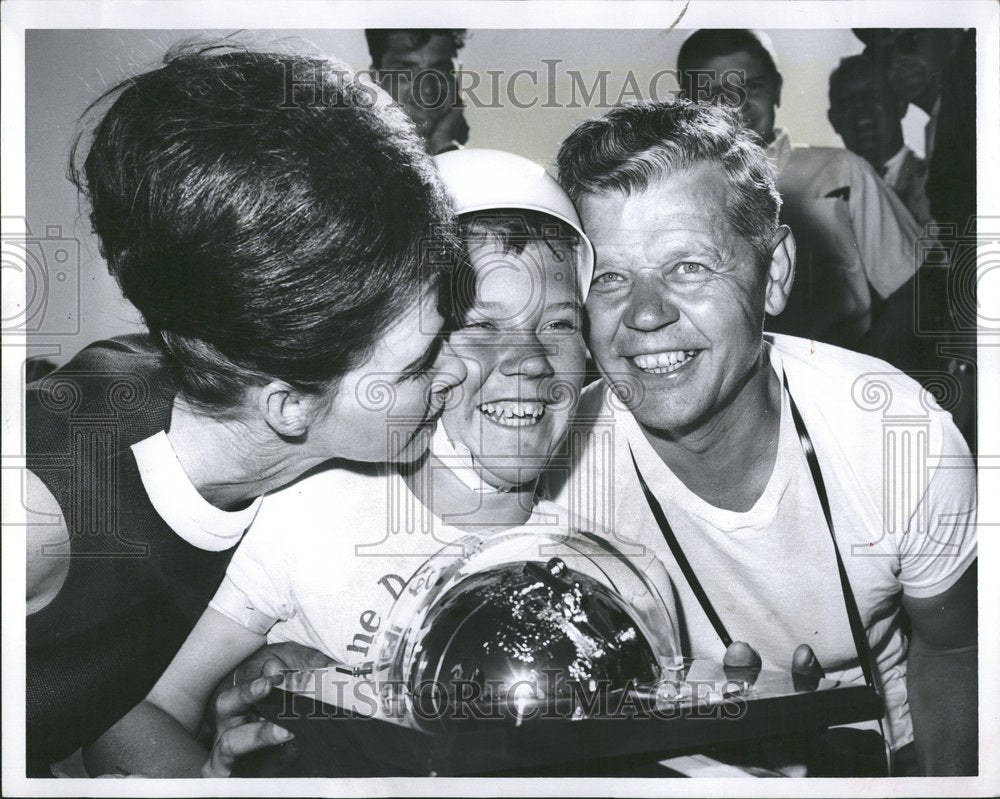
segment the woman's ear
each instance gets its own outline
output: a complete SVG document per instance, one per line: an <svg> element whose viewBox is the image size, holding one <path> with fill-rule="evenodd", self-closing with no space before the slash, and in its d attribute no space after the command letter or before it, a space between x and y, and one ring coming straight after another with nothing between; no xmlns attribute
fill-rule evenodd
<svg viewBox="0 0 1000 799"><path fill-rule="evenodd" d="M787 225L780 225L773 238L771 260L768 268L767 283L765 291L765 309L768 315L777 316L785 307L793 285L794 280L796 245L790 229Z"/></svg>
<svg viewBox="0 0 1000 799"><path fill-rule="evenodd" d="M288 384L282 381L274 380L259 390L257 403L258 409L270 428L279 435L286 438L295 438L303 436L308 431L312 398L295 390Z"/></svg>

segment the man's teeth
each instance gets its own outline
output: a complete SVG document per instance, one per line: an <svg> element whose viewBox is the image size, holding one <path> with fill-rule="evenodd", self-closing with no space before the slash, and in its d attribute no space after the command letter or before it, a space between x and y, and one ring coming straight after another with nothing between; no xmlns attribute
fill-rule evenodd
<svg viewBox="0 0 1000 799"><path fill-rule="evenodd" d="M502 401L485 403L479 406L480 411L486 415L493 421L505 426L516 427L529 426L537 423L544 414L545 410L544 402L526 402Z"/></svg>
<svg viewBox="0 0 1000 799"><path fill-rule="evenodd" d="M631 358L636 366L651 373L665 373L673 371L681 367L696 355L698 351L666 351L658 353L638 355Z"/></svg>

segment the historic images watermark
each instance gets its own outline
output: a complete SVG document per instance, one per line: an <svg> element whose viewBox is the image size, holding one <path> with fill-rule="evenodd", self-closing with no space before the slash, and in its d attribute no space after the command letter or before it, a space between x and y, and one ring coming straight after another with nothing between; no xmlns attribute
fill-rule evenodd
<svg viewBox="0 0 1000 799"><path fill-rule="evenodd" d="M425 729L443 729L453 722L503 722L518 725L534 720L566 720L704 719L737 720L743 717L754 694L752 683L738 678L719 680L682 679L670 674L651 684L638 684L630 680L621 685L602 678L583 681L566 680L563 669L551 668L509 679L442 678L415 683L378 678L370 667L351 670L341 667L284 672L287 688L277 720L300 718L293 696L304 695L314 700L310 718L319 718L346 710L359 717L375 718Z"/></svg>
<svg viewBox="0 0 1000 799"><path fill-rule="evenodd" d="M694 99L708 99L737 107L747 100L744 69L696 70L687 76L688 86L683 86L681 72L673 68L664 68L649 75L610 69L584 70L566 67L563 58L541 58L537 66L512 70L472 70L459 67L447 73L439 69L379 70L377 74L371 71L333 71L336 85L351 84L374 105L379 101L376 80L394 97L401 96L403 87L409 89L410 102L420 110L431 111L467 107L482 109L592 109L597 113L628 102L661 102L673 99L685 90ZM286 66L285 98L281 107L294 107L298 105L329 105L325 100L329 74L320 75L316 65L298 70Z"/></svg>

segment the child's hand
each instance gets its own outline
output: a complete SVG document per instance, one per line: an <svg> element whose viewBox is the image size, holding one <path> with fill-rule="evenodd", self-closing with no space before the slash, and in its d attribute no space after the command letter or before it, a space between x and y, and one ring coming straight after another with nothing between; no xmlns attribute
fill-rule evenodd
<svg viewBox="0 0 1000 799"><path fill-rule="evenodd" d="M218 694L213 706L216 725L214 744L208 760L202 768L202 777L229 777L240 757L265 748L282 744L292 739L293 734L283 728L262 719L252 713L253 706L264 699L275 685L281 684L284 676L280 673L239 682Z"/></svg>
<svg viewBox="0 0 1000 799"><path fill-rule="evenodd" d="M216 690L216 700L219 693L240 683L253 680L259 677L270 677L280 674L286 675L286 679L295 677L289 672L296 672L323 669L337 663L320 651L292 642L285 642L264 646L244 661ZM291 687L287 681L286 686Z"/></svg>
<svg viewBox="0 0 1000 799"><path fill-rule="evenodd" d="M335 662L322 653L296 643L283 643L263 647L245 661L219 685L209 706L211 710L208 720L215 732L213 749L209 758L201 770L204 777L222 777L229 776L240 757L261 749L285 743L293 737L288 731L253 714L253 706L267 697L274 686L294 683L296 673L324 668Z"/></svg>

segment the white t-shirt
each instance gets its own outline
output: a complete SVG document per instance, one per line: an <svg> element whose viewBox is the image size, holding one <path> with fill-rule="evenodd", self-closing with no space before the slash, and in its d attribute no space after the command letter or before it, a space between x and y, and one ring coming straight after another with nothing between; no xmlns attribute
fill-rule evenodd
<svg viewBox="0 0 1000 799"><path fill-rule="evenodd" d="M414 495L396 470L380 465L324 469L265 498L255 520L232 559L225 578L210 606L257 633L267 633L268 642L294 641L322 651L339 662L353 666L367 662L374 654L372 646L396 599L411 576L430 559L464 552L455 542L471 535L436 518ZM562 534L566 529L567 512L544 500L535 503L530 520L518 529Z"/></svg>
<svg viewBox="0 0 1000 799"><path fill-rule="evenodd" d="M743 514L713 507L687 488L659 459L631 415L601 382L585 391L565 451L551 470L550 498L570 508L572 522L589 517L618 540L651 549L665 563L676 590L686 654L719 660L725 650L670 552L641 492L629 452L630 444L645 480L661 505L686 556L733 640L745 640L761 652L765 668L788 669L796 645L810 643L830 678L854 682L863 680L850 630L830 535L790 414L787 395L783 395L777 459L770 480L755 506ZM829 498L838 545L865 626L889 712L891 743L895 749L913 739L905 683L907 643L899 627L900 590L914 597L932 597L948 589L975 559L975 471L968 449L948 415L916 383L886 363L842 349L778 334L768 346L772 365L779 378L784 374L814 445Z"/></svg>

